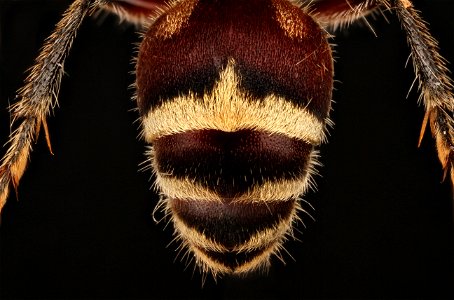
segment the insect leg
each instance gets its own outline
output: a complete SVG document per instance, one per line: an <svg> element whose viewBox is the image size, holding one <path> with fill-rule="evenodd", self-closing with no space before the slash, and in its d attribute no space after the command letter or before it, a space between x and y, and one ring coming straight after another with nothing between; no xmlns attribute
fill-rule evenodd
<svg viewBox="0 0 454 300"><path fill-rule="evenodd" d="M439 158L443 167L445 176L450 172L451 179L454 184L454 97L452 91L453 87L453 83L447 74L446 62L438 52L438 43L430 34L426 24L421 18L409 0L394 0L393 3L395 10L407 35L407 40L411 50L411 55L416 75L419 80L419 87L426 113L423 123L420 140L422 138L428 120L429 121L432 133L435 139Z"/></svg>
<svg viewBox="0 0 454 300"><path fill-rule="evenodd" d="M349 25L358 19L362 18L375 11L383 2L379 0L316 0L309 3L309 10L314 17L323 25L335 30Z"/></svg>
<svg viewBox="0 0 454 300"><path fill-rule="evenodd" d="M426 24L422 19L410 0L317 0L310 4L311 13L324 25L335 29L349 24L359 18L364 16L380 7L384 7L395 11L407 36L407 40L411 50L411 55L416 75L419 80L419 87L426 112L420 136L420 143L428 121L435 139L439 158L443 167L445 177L449 171L453 183L454 181L454 98L452 93L453 83L447 74L446 62L438 52L438 43L431 35Z"/></svg>
<svg viewBox="0 0 454 300"><path fill-rule="evenodd" d="M145 25L145 26L149 23L170 6L169 1L165 0L104 0L106 4L104 8L118 15L120 18L132 23L139 25Z"/></svg>
<svg viewBox="0 0 454 300"><path fill-rule="evenodd" d="M19 181L25 170L30 152L32 148L32 143L36 138L42 124L45 131L47 141L50 149L50 144L47 131L46 118L50 111L57 103L57 97L63 72L64 62L79 27L84 17L102 4L104 0L76 0L66 11L53 32L45 42L43 47L22 88L17 92L19 101L11 107L12 124L20 123L11 134L7 144L8 148L0 163L0 212L6 202L11 184L17 190Z"/></svg>

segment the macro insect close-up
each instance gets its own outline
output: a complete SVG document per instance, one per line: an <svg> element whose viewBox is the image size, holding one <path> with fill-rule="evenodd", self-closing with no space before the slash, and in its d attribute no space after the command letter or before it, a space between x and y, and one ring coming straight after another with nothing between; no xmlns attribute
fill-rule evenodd
<svg viewBox="0 0 454 300"><path fill-rule="evenodd" d="M291 297L391 297L453 295L454 253L452 192L454 152L454 102L450 60L454 61L454 24L450 15L454 7L452 1L366 0L132 0L18 1L0 1L0 98L2 107L0 137L6 142L0 167L1 255L0 294L1 298L50 297L192 297L258 298Z"/></svg>

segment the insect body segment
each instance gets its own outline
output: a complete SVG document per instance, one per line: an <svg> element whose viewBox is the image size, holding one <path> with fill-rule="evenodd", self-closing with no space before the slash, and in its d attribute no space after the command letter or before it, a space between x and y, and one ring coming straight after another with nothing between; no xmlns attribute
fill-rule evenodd
<svg viewBox="0 0 454 300"><path fill-rule="evenodd" d="M312 18L296 7L285 1L251 1L233 0L214 1L198 0L178 3L168 13L184 16L185 20L172 34L161 34L161 29L172 26L164 24L173 18L165 14L152 25L145 35L139 54L137 68L137 84L138 104L143 120L144 138L153 144L153 164L157 178L156 182L163 195L164 206L171 214L177 233L196 256L197 263L204 269L217 273L243 273L267 264L271 254L278 250L295 217L298 197L306 191L314 161L313 148L324 140L324 130L330 105L333 79L332 57L326 34ZM288 21L298 20L298 27Z"/></svg>
<svg viewBox="0 0 454 300"><path fill-rule="evenodd" d="M162 197L157 207L162 207L173 223L176 235L195 257L196 263L204 273L211 272L214 276L222 274L243 274L268 266L271 254L278 254L287 236L292 234L292 225L297 219L300 198L312 184L311 177L317 164L316 147L326 140L325 134L333 87L333 59L326 29L346 25L382 7L394 10L400 18L407 35L426 110L425 124L429 122L445 172L450 172L453 179L454 145L454 131L452 83L434 40L409 0L323 0L307 1L269 0L175 0L168 4L163 0L75 0L41 51L23 89L19 90L19 101L11 109L16 130L12 132L7 151L0 165L0 211L6 201L11 185L16 188L26 166L32 144L42 124L47 134L46 117L55 104L66 55L84 17L96 10L107 9L145 28L136 63L136 98L143 129L142 137L153 146L148 156L156 178L156 186Z"/></svg>

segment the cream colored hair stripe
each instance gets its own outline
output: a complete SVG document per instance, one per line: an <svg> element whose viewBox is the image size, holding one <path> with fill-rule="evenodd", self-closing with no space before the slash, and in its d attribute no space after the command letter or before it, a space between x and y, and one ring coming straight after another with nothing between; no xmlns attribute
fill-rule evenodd
<svg viewBox="0 0 454 300"><path fill-rule="evenodd" d="M233 249L229 249L213 240L208 238L202 233L192 228L188 227L175 215L173 216L172 220L178 232L188 243L188 245L192 245L208 251L213 251L221 253L224 253L232 251L239 252L246 252L258 250L268 245L270 246L275 243L280 241L280 237L284 237L286 232L288 232L291 227L292 221L296 213L296 209L295 208L287 219L280 220L280 222L273 227L258 232L249 239L243 243L236 245Z"/></svg>
<svg viewBox="0 0 454 300"><path fill-rule="evenodd" d="M239 80L234 71L234 64L231 60L225 70L221 72L219 80L211 93L204 94L203 97L198 97L192 93L166 101L160 106L150 111L143 119L143 127L145 139L150 142L160 137L192 130L215 129L231 132L243 129L261 130L271 133L285 134L290 137L301 139L314 145L318 145L325 140L324 123L319 120L306 109L298 107L281 97L272 94L262 99L255 99L246 93L239 90Z"/></svg>
<svg viewBox="0 0 454 300"><path fill-rule="evenodd" d="M242 202L264 202L285 201L291 199L297 199L300 195L305 193L308 187L309 176L305 176L305 178L300 178L289 180L267 181L261 185L257 185L233 201L237 203ZM209 189L204 187L200 184L189 179L180 179L168 176L162 176L157 172L156 184L159 188L162 194L169 198L180 199L190 199L202 201L209 201L220 202L222 201L221 197Z"/></svg>
<svg viewBox="0 0 454 300"><path fill-rule="evenodd" d="M233 272L233 274L239 274L246 273L263 268L265 269L269 267L269 257L275 252L277 247L272 247L267 249L262 253L250 261L244 264L238 266ZM202 265L202 268L209 270L215 274L220 273L231 273L232 270L224 265L214 260L203 252L196 248L191 248L191 249L198 259L198 263ZM205 262L207 261L211 262L208 264Z"/></svg>

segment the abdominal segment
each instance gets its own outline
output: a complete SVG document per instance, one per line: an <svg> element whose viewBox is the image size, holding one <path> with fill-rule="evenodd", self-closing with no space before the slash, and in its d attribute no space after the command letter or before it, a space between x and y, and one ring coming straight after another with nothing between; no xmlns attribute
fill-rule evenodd
<svg viewBox="0 0 454 300"><path fill-rule="evenodd" d="M153 144L153 162L157 177L157 185L167 195L164 199L166 210L171 213L176 232L186 246L195 254L197 262L202 268L215 274L243 274L267 265L271 255L277 251L291 229L297 207L297 198L306 188L311 162L312 145L304 141L284 135L246 129L232 132L211 129L179 133L158 138Z"/></svg>
<svg viewBox="0 0 454 300"><path fill-rule="evenodd" d="M267 203L263 202L239 203L225 203L214 201L206 201L175 199L169 199L167 204L173 215L174 224L177 231L191 251L195 254L199 264L202 268L215 274L223 273L240 274L263 267L267 266L271 254L277 250L290 227L295 213L295 199Z"/></svg>
<svg viewBox="0 0 454 300"><path fill-rule="evenodd" d="M247 129L240 130L233 132L226 132L221 130L208 129L204 130L196 130L165 136L155 141L154 146L154 153L157 171L162 174L170 174L174 178L191 180L221 196L224 202L228 202L240 196L255 186L261 185L268 181L274 181L277 177L284 180L304 177L307 164L307 158L312 150L313 146L303 141L280 134L275 134Z"/></svg>

